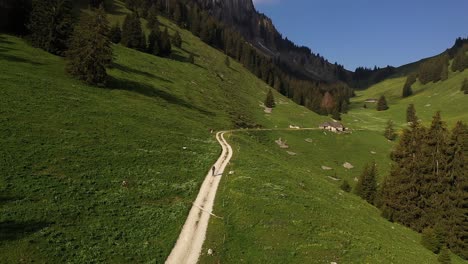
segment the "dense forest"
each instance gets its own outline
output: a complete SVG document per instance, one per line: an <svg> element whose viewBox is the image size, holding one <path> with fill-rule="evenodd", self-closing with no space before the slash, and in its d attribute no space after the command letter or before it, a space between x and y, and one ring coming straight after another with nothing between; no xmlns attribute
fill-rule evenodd
<svg viewBox="0 0 468 264"><path fill-rule="evenodd" d="M392 165L389 173L379 186L376 181L377 173L377 167L375 160L366 165L355 187L354 192L368 202L380 208L383 217L391 221L400 223L422 233L422 245L435 253L439 254L446 248L466 259L468 258L468 222L466 221L468 213L468 126L459 121L450 132L438 111L434 116L431 125L427 128L418 121L414 105L409 105L407 111L408 127L404 129L391 155ZM388 121L385 133L386 138L393 141L396 137L392 122Z"/></svg>

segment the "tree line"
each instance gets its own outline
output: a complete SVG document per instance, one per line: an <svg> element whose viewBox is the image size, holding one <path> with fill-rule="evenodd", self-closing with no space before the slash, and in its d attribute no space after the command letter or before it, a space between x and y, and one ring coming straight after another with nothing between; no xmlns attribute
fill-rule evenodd
<svg viewBox="0 0 468 264"><path fill-rule="evenodd" d="M154 9L159 15L163 15L173 20L181 27L190 31L204 42L222 51L227 55L244 65L251 72L282 94L290 98L294 101L320 114L331 114L335 112L346 112L349 99L353 95L353 91L344 83L329 83L312 80L291 69L286 63L279 58L270 58L261 53L249 43L245 39L237 30L222 23L211 16L200 7L196 2L175 0L126 0L125 2L128 8L140 14L148 20L154 19ZM323 98L332 96L331 103L323 104Z"/></svg>
<svg viewBox="0 0 468 264"><path fill-rule="evenodd" d="M468 126L459 121L450 132L438 111L434 116L431 125L425 128L419 121L415 112L414 105L409 105L407 112L407 119L409 126L404 129L391 155L392 164L390 172L378 187L377 182L377 165L374 161L366 165L355 187L354 192L368 202L380 208L383 217L402 224L423 233L422 244L433 252L438 253L448 249L466 259L468 258L468 164ZM393 130L393 123L389 121L385 134L394 139L396 135ZM352 189L347 182L343 182L341 188L348 192Z"/></svg>
<svg viewBox="0 0 468 264"><path fill-rule="evenodd" d="M198 6L197 2L174 0L126 0L125 3L129 9L134 10L133 14L129 14L122 25L113 25L110 31L106 33L112 41L137 50L160 56L169 56L173 45L178 46L182 45L181 35L177 32L171 37L166 29L160 30L157 15L163 15L175 21L180 27L188 29L206 43L225 52L228 56L238 61L254 74L282 94L320 114L336 114L346 112L350 97L354 94L347 84L342 82L332 83L313 80L292 69L281 59L268 57L261 53L245 40L239 32L219 22ZM27 25L22 29L9 28L19 34L27 34L32 45L61 56L65 56L74 26L80 20L72 15L73 3L69 0L17 0L19 1L6 0L10 5L9 12L17 12L23 15L17 15L17 23ZM89 6L94 7L101 4L105 8L113 8L106 0L89 0ZM150 33L147 37L143 32L141 21L142 17L148 21L147 25ZM339 74L340 65L336 65ZM193 54L189 60L194 61ZM20 9L24 6L29 6L29 8Z"/></svg>
<svg viewBox="0 0 468 264"><path fill-rule="evenodd" d="M448 79L449 71L456 72L462 72L468 68L468 39L457 38L453 47L447 50L442 54L424 61L420 64L418 70L408 75L407 79L403 87L402 96L404 98L413 95L412 86L418 78L422 85L432 82L444 81ZM450 67L450 60L452 60L452 63Z"/></svg>

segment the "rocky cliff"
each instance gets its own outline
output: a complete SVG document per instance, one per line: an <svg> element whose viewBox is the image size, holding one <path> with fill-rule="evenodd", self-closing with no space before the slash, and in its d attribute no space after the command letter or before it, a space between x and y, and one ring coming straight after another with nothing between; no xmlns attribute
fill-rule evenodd
<svg viewBox="0 0 468 264"><path fill-rule="evenodd" d="M204 9L217 19L235 28L253 45L267 55L273 57L278 58L287 65L290 70L313 79L317 80L334 81L339 79L344 80L350 77L351 73L345 70L339 65L329 63L326 59L314 53L308 47L299 47L280 34L275 27L271 19L257 11L254 6L252 0L194 0Z"/></svg>

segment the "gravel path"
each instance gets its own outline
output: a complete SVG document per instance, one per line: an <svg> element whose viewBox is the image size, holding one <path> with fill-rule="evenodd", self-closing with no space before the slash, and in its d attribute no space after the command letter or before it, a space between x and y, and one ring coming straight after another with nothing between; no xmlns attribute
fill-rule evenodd
<svg viewBox="0 0 468 264"><path fill-rule="evenodd" d="M167 264L196 264L202 249L202 246L206 236L206 232L208 225L209 219L211 215L216 216L212 213L215 196L218 186L225 168L228 164L232 156L232 148L223 137L226 132L219 132L215 135L222 148L222 152L221 155L214 165L215 167L215 174L213 177L211 168L202 185L198 195L190 211L177 242L171 253L166 261Z"/></svg>
<svg viewBox="0 0 468 264"><path fill-rule="evenodd" d="M217 132L216 137L222 148L222 153L214 165L216 169L214 177L210 169L202 185L198 195L191 209L176 243L165 263L168 264L197 264L205 238L210 216L219 217L212 213L216 192L223 173L231 158L233 153L231 146L227 142L224 137L225 133L245 131L290 131L313 130L319 130L316 128L301 128L297 129L245 129Z"/></svg>

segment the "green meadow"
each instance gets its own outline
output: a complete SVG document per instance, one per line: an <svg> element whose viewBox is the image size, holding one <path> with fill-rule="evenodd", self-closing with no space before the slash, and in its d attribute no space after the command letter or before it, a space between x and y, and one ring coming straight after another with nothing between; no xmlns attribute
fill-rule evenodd
<svg viewBox="0 0 468 264"><path fill-rule="evenodd" d="M163 263L175 243L193 201L206 174L222 150L211 132L241 127L286 128L290 126L315 127L329 118L315 114L275 92L277 106L270 115L265 113L262 105L269 87L232 59L228 68L223 53L208 46L190 33L161 16L160 21L172 33L179 31L183 40L182 49L174 48L171 57L162 59L114 44L114 63L108 71L110 79L107 87L91 87L71 78L65 71L66 60L31 47L23 38L0 34L0 224L0 263ZM353 186L365 163L376 160L381 179L389 169L389 152L393 145L382 136L384 124L390 118L403 126L407 103L415 103L419 118L428 123L435 110L442 110L444 119L452 125L458 118L467 121L467 97L458 92L462 79L468 76L467 71L450 75L446 82L415 87L415 96L402 100L398 98L404 79L391 79L360 92L353 100L350 113L343 116L345 124L357 129L350 134L339 135L321 131L275 131L235 132L227 138L234 148L234 157L221 183L214 211L224 219L211 219L204 251L214 249L214 256L202 255L201 263L377 263L436 263L436 256L419 245L420 235L402 226L385 221L376 209L356 196L339 190L340 183L347 179ZM363 99L386 94L391 109L383 112L362 108ZM113 22L122 21L128 10L117 0L117 4L108 17ZM287 141L289 149L280 149L274 141L280 138ZM187 62L191 53L195 56L195 65ZM354 168L344 169L344 162L352 164ZM453 256L453 263L464 263ZM322 165L332 169L323 171Z"/></svg>
<svg viewBox="0 0 468 264"><path fill-rule="evenodd" d="M418 118L426 125L430 124L432 117L437 111L441 111L443 120L447 122L448 126L452 128L458 120L468 122L468 96L464 95L460 90L463 80L468 77L468 70L463 72L449 72L449 77L447 80L423 85L418 81L413 85L413 96L402 99L402 89L407 77L392 78L384 81L373 86L366 90L356 92L357 96L353 98L350 106L351 110L348 115L343 115L344 122L351 127L367 129L379 131L383 131L388 120L393 120L397 126L402 127L406 126L406 110L409 104L414 104L415 106ZM387 111L376 112L376 104L370 103L366 103L367 109L363 108L366 99L374 98L377 99L382 95L386 97L389 108Z"/></svg>

